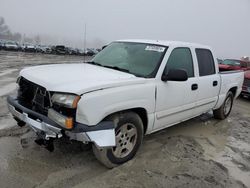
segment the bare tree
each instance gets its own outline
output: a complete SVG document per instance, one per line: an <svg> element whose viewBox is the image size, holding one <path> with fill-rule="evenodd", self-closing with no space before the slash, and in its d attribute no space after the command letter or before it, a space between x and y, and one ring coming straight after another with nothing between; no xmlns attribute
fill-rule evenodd
<svg viewBox="0 0 250 188"><path fill-rule="evenodd" d="M21 39L21 34L19 33L13 33L15 34L11 33L11 32L8 26L7 24L6 26L5 19L2 17L0 17L0 38L3 39L18 41L22 40Z"/></svg>
<svg viewBox="0 0 250 188"><path fill-rule="evenodd" d="M41 39L39 35L38 35L36 36L35 36L34 40L37 45L41 43Z"/></svg>
<svg viewBox="0 0 250 188"><path fill-rule="evenodd" d="M0 17L0 36L6 35L10 35L11 33L8 26L5 24L5 21L3 17Z"/></svg>

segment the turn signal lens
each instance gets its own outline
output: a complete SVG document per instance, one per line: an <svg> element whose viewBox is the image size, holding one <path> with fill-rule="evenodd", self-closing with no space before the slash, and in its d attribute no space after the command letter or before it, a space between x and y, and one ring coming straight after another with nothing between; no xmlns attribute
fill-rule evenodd
<svg viewBox="0 0 250 188"><path fill-rule="evenodd" d="M68 129L72 129L73 127L73 118L66 118L65 121L65 127Z"/></svg>
<svg viewBox="0 0 250 188"><path fill-rule="evenodd" d="M72 108L77 108L77 105L81 97L80 96L76 96L72 104Z"/></svg>
<svg viewBox="0 0 250 188"><path fill-rule="evenodd" d="M48 112L48 116L51 120L55 122L59 125L67 129L72 129L74 124L73 118L71 117L67 117L59 113L52 109L49 109Z"/></svg>

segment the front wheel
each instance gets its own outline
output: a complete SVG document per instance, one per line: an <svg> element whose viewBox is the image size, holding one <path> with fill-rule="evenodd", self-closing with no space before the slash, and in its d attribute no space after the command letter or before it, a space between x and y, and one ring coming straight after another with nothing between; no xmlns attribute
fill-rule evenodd
<svg viewBox="0 0 250 188"><path fill-rule="evenodd" d="M214 116L216 119L220 119L222 120L226 118L230 113L232 108L234 96L232 92L230 90L227 94L226 98L224 102L220 108L213 111Z"/></svg>
<svg viewBox="0 0 250 188"><path fill-rule="evenodd" d="M93 151L97 159L107 167L112 168L119 165L124 163L130 160L134 157L140 146L142 142L144 130L143 132L143 124L141 119L138 114L137 114L133 112L126 112L122 113L116 114L110 117L109 120L112 120L115 124L115 129L116 145L115 147L106 149L106 148L99 149L93 143Z"/></svg>

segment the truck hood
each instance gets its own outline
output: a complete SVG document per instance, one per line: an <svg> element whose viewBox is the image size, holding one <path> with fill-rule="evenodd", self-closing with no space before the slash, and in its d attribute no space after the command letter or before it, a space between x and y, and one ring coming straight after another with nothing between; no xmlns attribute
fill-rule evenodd
<svg viewBox="0 0 250 188"><path fill-rule="evenodd" d="M20 73L20 77L21 76L32 82L44 87L49 91L62 92L78 94L79 95L96 90L127 85L136 84L140 84L145 82L145 78L139 78L131 74L111 69L84 63L80 64L64 64L48 65L36 66L23 69Z"/></svg>

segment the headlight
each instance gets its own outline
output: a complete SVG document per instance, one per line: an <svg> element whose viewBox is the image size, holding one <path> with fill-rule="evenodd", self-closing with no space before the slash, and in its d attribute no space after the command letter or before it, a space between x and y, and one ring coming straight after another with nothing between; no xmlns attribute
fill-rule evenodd
<svg viewBox="0 0 250 188"><path fill-rule="evenodd" d="M54 95L53 93L52 99L51 99L53 104L54 103L55 103L68 108L76 108L77 106L78 101L80 100L80 96L71 94L65 94L55 93Z"/></svg>
<svg viewBox="0 0 250 188"><path fill-rule="evenodd" d="M72 129L73 127L73 118L64 116L61 114L52 109L49 109L48 112L48 117L55 122L61 126L67 129Z"/></svg>

